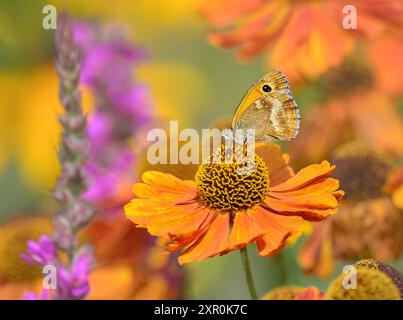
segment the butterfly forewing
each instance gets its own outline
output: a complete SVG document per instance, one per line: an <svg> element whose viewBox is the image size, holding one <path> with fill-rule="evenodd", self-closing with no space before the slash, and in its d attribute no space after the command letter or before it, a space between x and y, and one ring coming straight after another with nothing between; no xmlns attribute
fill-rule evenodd
<svg viewBox="0 0 403 320"><path fill-rule="evenodd" d="M255 138L257 142L271 141L275 139L284 140L291 140L295 138L299 131L299 124L300 120L299 109L294 100L289 89L289 84L285 76L279 71L274 69L256 82L248 91L242 100L235 114L233 121L233 129L255 129Z"/></svg>

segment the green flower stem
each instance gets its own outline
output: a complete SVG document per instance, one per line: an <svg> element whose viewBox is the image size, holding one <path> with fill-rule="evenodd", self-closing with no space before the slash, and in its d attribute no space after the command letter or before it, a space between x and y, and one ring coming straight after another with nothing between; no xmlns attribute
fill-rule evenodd
<svg viewBox="0 0 403 320"><path fill-rule="evenodd" d="M244 271L245 271L245 275L250 295L252 300L257 300L258 298L256 291L255 285L254 283L250 265L248 255L247 248L245 247L241 249L240 248L240 252Z"/></svg>

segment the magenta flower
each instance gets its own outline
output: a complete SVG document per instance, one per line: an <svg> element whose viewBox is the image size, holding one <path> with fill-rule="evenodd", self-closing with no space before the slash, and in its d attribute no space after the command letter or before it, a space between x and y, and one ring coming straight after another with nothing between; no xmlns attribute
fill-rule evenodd
<svg viewBox="0 0 403 320"><path fill-rule="evenodd" d="M51 300L50 290L47 290L43 289L39 295L32 292L28 292L24 294L24 300Z"/></svg>
<svg viewBox="0 0 403 320"><path fill-rule="evenodd" d="M147 87L134 79L135 70L145 56L144 51L124 38L121 30L105 27L99 24L79 22L75 24L74 33L76 42L81 46L83 58L80 83L89 88L96 100L95 112L90 116L87 131L90 142L90 160L87 166L87 171L90 181L90 186L83 198L95 204L101 204L107 197L111 197L121 181L133 182L128 174L137 160L127 141L148 124L152 117L152 110Z"/></svg>
<svg viewBox="0 0 403 320"><path fill-rule="evenodd" d="M63 264L56 256L56 250L53 244L47 236L41 236L40 241L37 243L33 241L29 241L27 253L23 254L23 259L29 263L45 265L53 264L56 269L56 290L47 289L43 289L39 295L28 291L24 296L24 299L29 300L47 300L56 299L60 300L73 299L82 299L90 292L90 286L88 278L91 270L92 259L89 247L81 247L79 251L76 254L72 264L70 267ZM43 250L42 255L38 255L38 251L40 251Z"/></svg>
<svg viewBox="0 0 403 320"><path fill-rule="evenodd" d="M103 147L107 142L112 133L111 134L112 125L108 117L105 113L96 111L92 115L90 120L87 126L87 131L88 137L91 142L91 149L93 153L99 153Z"/></svg>
<svg viewBox="0 0 403 320"><path fill-rule="evenodd" d="M46 235L42 235L37 243L32 240L28 241L27 248L27 253L23 253L21 256L27 263L32 264L39 264L43 265L50 264L56 259L57 253L56 247L50 237Z"/></svg>
<svg viewBox="0 0 403 320"><path fill-rule="evenodd" d="M89 255L84 252L74 261L73 266L69 269L62 267L58 269L57 278L57 283L58 289L59 299L80 299L84 297L89 293L90 289L88 278L90 272L91 266L91 259Z"/></svg>

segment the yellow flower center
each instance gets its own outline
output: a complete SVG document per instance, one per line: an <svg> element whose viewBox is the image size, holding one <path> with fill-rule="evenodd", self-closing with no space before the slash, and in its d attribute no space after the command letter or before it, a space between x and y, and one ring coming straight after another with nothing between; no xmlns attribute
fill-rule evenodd
<svg viewBox="0 0 403 320"><path fill-rule="evenodd" d="M354 142L343 146L336 151L333 161L337 168L334 177L340 180L341 187L346 193L345 198L349 200L360 200L373 199L382 195L382 190L386 180L390 165L382 156L378 154L369 146L358 142Z"/></svg>
<svg viewBox="0 0 403 320"><path fill-rule="evenodd" d="M401 299L403 299L403 277L401 273L389 265L377 260L371 259L362 259L354 264L355 267L361 269L369 269L377 271L380 271L386 274L392 281L398 289L400 294Z"/></svg>
<svg viewBox="0 0 403 320"><path fill-rule="evenodd" d="M249 208L259 203L265 197L269 183L269 176L267 167L262 158L257 155L248 155L246 148L237 146L232 150L226 150L223 145L220 149L216 150L210 158L208 162L201 164L195 176L195 181L197 185L202 204L212 209L218 209L224 211L236 211ZM246 157L253 160L252 162L242 161Z"/></svg>
<svg viewBox="0 0 403 320"><path fill-rule="evenodd" d="M303 291L304 291L304 287L296 286L283 286L274 289L265 294L261 299L262 300L292 300L296 297Z"/></svg>
<svg viewBox="0 0 403 320"><path fill-rule="evenodd" d="M400 300L400 295L398 287L394 283L385 273L372 269L357 269L356 289L351 288L346 290L343 286L346 275L342 274L331 283L326 294L326 298L332 300Z"/></svg>

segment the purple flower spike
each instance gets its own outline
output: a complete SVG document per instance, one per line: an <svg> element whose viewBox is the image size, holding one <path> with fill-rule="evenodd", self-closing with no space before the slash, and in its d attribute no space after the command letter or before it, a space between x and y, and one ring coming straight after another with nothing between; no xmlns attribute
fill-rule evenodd
<svg viewBox="0 0 403 320"><path fill-rule="evenodd" d="M90 272L91 262L91 257L85 252L80 254L78 258L75 260L73 265L70 270L64 268L60 268L58 272L58 291L61 299L80 299L84 297L89 293L90 289L88 278Z"/></svg>
<svg viewBox="0 0 403 320"><path fill-rule="evenodd" d="M32 264L39 264L44 265L52 263L56 259L57 251L55 246L51 239L46 235L42 235L38 242L32 241L33 240L28 241L27 249L27 253L23 253L21 256L27 263Z"/></svg>
<svg viewBox="0 0 403 320"><path fill-rule="evenodd" d="M86 117L82 109L79 84L82 61L81 49L74 38L81 44L85 43L91 36L91 30L82 25L78 30L73 30L73 20L65 13L61 13L58 18L58 28L56 34L56 43L57 55L56 68L59 79L59 91L60 101L65 111L60 118L60 123L63 131L59 154L59 159L62 169L54 190L54 197L61 202L61 208L53 219L54 227L52 238L45 235L41 236L38 242L28 241L27 252L21 256L27 263L45 266L51 265L49 276L43 284L44 289L39 296L29 293L24 298L29 299L69 299L84 298L89 291L88 276L90 269L90 250L85 247L76 249L78 231L92 219L93 211L90 205L81 199L87 188L87 176L85 166L89 157L86 121ZM67 259L59 259L58 251L66 253ZM99 136L101 123L92 128ZM47 283L51 285L49 290Z"/></svg>
<svg viewBox="0 0 403 320"><path fill-rule="evenodd" d="M103 146L107 143L109 138L111 134L111 126L110 119L103 113L99 112L95 112L91 117L91 119L88 124L87 129L88 138L90 139L91 143L91 148L92 152L99 152Z"/></svg>
<svg viewBox="0 0 403 320"><path fill-rule="evenodd" d="M148 89L145 85L136 80L134 76L137 68L145 56L142 48L132 44L118 28L113 29L96 23L82 23L75 23L74 36L82 51L83 57L80 82L90 90L96 99L96 110L89 119L87 130L90 144L90 158L86 168L90 182L88 190L82 198L96 205L103 205L105 199L109 199L115 190L119 190L119 183L133 179L128 174L135 162L135 157L128 142L138 131L146 127L151 122L153 114Z"/></svg>

